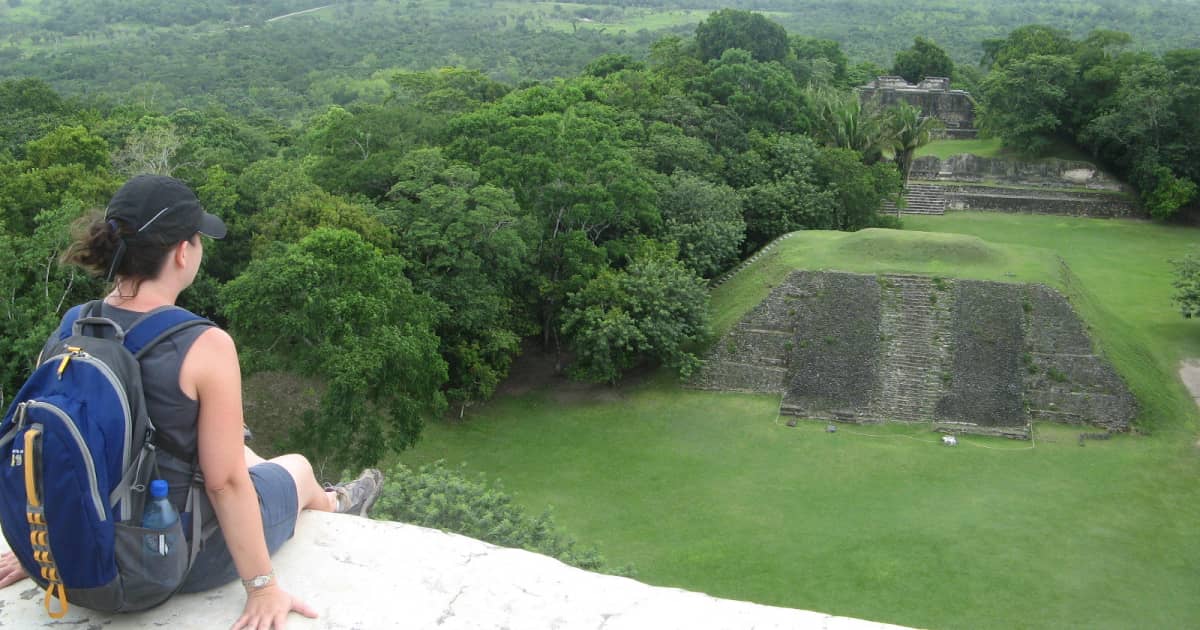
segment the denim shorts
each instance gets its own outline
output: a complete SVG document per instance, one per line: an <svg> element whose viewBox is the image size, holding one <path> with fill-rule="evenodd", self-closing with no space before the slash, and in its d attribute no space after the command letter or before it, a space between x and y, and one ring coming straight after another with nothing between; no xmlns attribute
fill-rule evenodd
<svg viewBox="0 0 1200 630"><path fill-rule="evenodd" d="M288 471L278 464L267 462L249 468L250 477L257 493L267 546L272 555L293 535L298 514L298 499L295 483ZM240 578L220 528L206 541L180 591L185 593L211 590Z"/></svg>

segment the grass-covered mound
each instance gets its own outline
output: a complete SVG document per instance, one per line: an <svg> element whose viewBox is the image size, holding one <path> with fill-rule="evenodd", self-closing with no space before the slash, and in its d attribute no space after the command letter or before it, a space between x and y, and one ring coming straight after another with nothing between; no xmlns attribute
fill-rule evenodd
<svg viewBox="0 0 1200 630"><path fill-rule="evenodd" d="M1200 547L1194 532L1200 513L1200 455L1194 446L1197 411L1169 368L1182 356L1200 356L1200 323L1182 320L1171 307L1169 263L1199 240L1200 233L1137 222L967 213L905 222L911 227L975 237L1002 255L988 263L875 259L868 246L847 254L845 245L876 234L810 233L790 238L714 293L714 307L729 327L792 268L888 271L1050 284L1066 293L1143 404L1138 425L1152 432L1078 444L1079 429L1037 424L1033 448L1001 439L965 437L958 448L942 448L926 431L904 426L844 427L832 435L810 422L789 429L776 417L779 401L775 396L686 391L664 375L621 388L588 388L553 379L496 400L463 423L433 425L407 462L447 459L500 478L534 514L551 504L562 527L617 565L633 562L646 582L690 588L721 596L918 626L940 628L1199 627ZM935 239L915 233L900 238Z"/></svg>
<svg viewBox="0 0 1200 630"><path fill-rule="evenodd" d="M725 332L745 313L762 300L774 286L795 269L836 270L870 273L916 273L948 277L1017 282L1053 282L1057 266L1053 252L1019 245L996 245L977 236L877 229L868 229L853 233L820 231L800 232L779 243L734 279L715 289L712 294L713 326L718 334Z"/></svg>

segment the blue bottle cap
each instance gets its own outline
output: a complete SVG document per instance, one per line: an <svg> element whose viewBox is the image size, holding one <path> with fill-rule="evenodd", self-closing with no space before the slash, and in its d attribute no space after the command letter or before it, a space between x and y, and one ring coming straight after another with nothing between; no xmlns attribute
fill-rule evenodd
<svg viewBox="0 0 1200 630"><path fill-rule="evenodd" d="M152 498L162 498L167 496L168 492L168 485L166 481L161 479L156 479L151 481L150 486L150 494Z"/></svg>

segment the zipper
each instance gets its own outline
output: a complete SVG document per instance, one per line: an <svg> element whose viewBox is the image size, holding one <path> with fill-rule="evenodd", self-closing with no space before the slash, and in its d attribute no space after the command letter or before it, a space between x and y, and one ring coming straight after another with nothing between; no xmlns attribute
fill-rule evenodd
<svg viewBox="0 0 1200 630"><path fill-rule="evenodd" d="M107 520L104 510L104 505L98 486L98 480L94 462L90 452L78 428L69 416L61 409L55 405L39 401L27 401L27 409L42 409L49 412L60 420L64 427L74 440L85 464L92 501L100 521L103 522Z"/></svg>
<svg viewBox="0 0 1200 630"><path fill-rule="evenodd" d="M132 414L125 389L115 374L107 364L93 357L85 351L80 350L75 352L58 354L47 361L53 361L65 356L71 356L76 359L95 366L105 377L118 395L122 409L125 428L122 456L122 471L128 469L130 462L130 447L132 428Z"/></svg>
<svg viewBox="0 0 1200 630"><path fill-rule="evenodd" d="M23 429L25 417L25 412L27 403L23 402L18 404L13 417L14 421L8 433L0 437L0 449L2 449L15 438L16 434Z"/></svg>

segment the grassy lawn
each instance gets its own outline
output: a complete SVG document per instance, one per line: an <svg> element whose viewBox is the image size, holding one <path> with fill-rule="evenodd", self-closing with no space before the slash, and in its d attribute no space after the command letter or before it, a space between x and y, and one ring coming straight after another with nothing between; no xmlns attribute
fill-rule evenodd
<svg viewBox="0 0 1200 630"><path fill-rule="evenodd" d="M1001 147L999 138L991 139L945 139L935 140L917 150L915 156L920 157L930 155L943 159L960 154L972 154L982 157L996 157L1000 155Z"/></svg>
<svg viewBox="0 0 1200 630"><path fill-rule="evenodd" d="M935 140L917 150L915 155L919 157L932 155L944 160L951 156L961 154L972 154L982 157L1009 157L1009 152L1004 150L1000 138L976 139L943 139ZM1094 158L1074 146L1061 141L1055 141L1039 159L1050 159L1054 158L1063 160L1093 162ZM1030 159L1027 157L1013 156L1022 159Z"/></svg>
<svg viewBox="0 0 1200 630"><path fill-rule="evenodd" d="M728 327L793 267L877 271L907 271L949 276L1047 282L1066 290L1143 404L1139 433L1078 446L1079 428L1038 425L1034 444L968 436L957 449L936 446L936 436L917 426L843 427L831 435L815 422L788 429L776 417L778 397L685 391L663 374L621 388L589 387L553 380L523 395L499 397L464 423L431 425L419 447L402 458L409 463L444 459L500 479L532 511L552 505L559 523L583 542L596 545L612 564L634 563L643 581L703 591L714 595L929 628L1199 627L1200 545L1193 532L1200 517L1200 454L1194 446L1198 414L1172 372L1180 356L1200 356L1200 324L1180 319L1169 302L1168 260L1200 242L1200 232L1129 221L961 213L944 217L905 219L910 232L875 230L851 234L812 232L792 237L713 293L717 327Z"/></svg>

